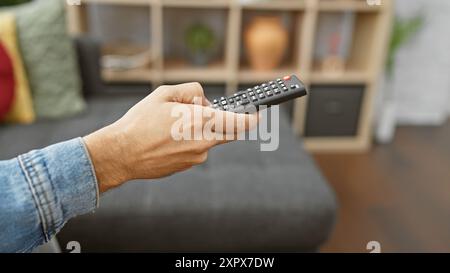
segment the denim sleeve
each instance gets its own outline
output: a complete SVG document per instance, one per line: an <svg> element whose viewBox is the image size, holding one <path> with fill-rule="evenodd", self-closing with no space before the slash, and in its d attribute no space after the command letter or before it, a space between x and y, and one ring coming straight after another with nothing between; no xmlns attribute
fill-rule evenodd
<svg viewBox="0 0 450 273"><path fill-rule="evenodd" d="M67 221L75 216L91 212L98 207L98 187L92 163L82 138L77 138L39 150L35 150L6 161L0 161L0 252L28 252L39 245L49 241L64 225Z"/></svg>

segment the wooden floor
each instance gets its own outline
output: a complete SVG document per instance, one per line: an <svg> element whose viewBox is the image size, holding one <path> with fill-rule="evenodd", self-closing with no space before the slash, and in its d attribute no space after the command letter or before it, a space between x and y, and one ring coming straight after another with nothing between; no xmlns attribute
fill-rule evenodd
<svg viewBox="0 0 450 273"><path fill-rule="evenodd" d="M407 127L398 129L394 143L387 145L377 145L368 154L352 155L315 155L316 161L335 190L340 204L339 214L335 229L329 241L323 248L322 252L368 252L365 247L369 241L380 241L382 252L450 252L450 122L442 127Z"/></svg>

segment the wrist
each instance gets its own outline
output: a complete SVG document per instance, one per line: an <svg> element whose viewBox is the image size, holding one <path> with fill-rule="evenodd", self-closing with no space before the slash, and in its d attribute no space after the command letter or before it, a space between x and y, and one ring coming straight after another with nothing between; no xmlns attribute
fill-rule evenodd
<svg viewBox="0 0 450 273"><path fill-rule="evenodd" d="M98 183L99 191L102 193L106 191L119 186L130 179L128 173L128 169L125 160L121 140L122 136L121 131L116 128L114 124L97 131L83 138L93 164Z"/></svg>

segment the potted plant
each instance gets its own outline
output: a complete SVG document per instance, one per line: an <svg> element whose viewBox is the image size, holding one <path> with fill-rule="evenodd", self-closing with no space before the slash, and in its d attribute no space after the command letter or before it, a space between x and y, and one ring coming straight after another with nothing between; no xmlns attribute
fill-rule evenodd
<svg viewBox="0 0 450 273"><path fill-rule="evenodd" d="M188 49L188 56L191 62L195 65L201 66L206 65L210 62L216 42L216 38L212 29L206 25L200 23L196 23L187 28L185 37L185 41Z"/></svg>
<svg viewBox="0 0 450 273"><path fill-rule="evenodd" d="M380 110L380 117L376 132L376 138L379 143L386 143L391 142L395 134L396 122L396 115L397 107L395 99L395 91L392 86L394 81L392 79L394 74L395 60L396 54L400 48L410 40L421 28L424 22L424 19L422 15L418 15L411 18L403 19L396 17L394 23L391 38L386 67L386 72L384 77Z"/></svg>

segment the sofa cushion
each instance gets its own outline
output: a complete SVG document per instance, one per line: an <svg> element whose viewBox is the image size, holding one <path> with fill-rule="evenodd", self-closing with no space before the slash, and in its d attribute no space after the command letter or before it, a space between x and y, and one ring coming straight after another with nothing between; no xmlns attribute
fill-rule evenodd
<svg viewBox="0 0 450 273"><path fill-rule="evenodd" d="M15 81L14 76L13 65L10 57L0 39L0 122L2 121L4 116L8 113L11 108L14 99Z"/></svg>
<svg viewBox="0 0 450 273"><path fill-rule="evenodd" d="M7 12L0 12L0 41L3 50L2 71L2 77L6 77L1 84L2 94L0 105L1 103L3 110L8 110L5 116L1 119L2 121L22 123L30 123L34 121L35 117L27 76L22 62L22 58L17 41L16 20L14 14ZM12 77L13 81L8 81L8 77ZM12 105L7 102L12 99Z"/></svg>
<svg viewBox="0 0 450 273"><path fill-rule="evenodd" d="M17 19L19 43L27 72L33 97L34 107L38 118L58 118L75 114L84 110L85 104L81 94L81 84L75 49L73 43L67 32L65 10L65 1L43 0L37 0L27 4L21 5L14 9Z"/></svg>

